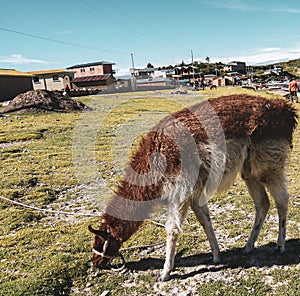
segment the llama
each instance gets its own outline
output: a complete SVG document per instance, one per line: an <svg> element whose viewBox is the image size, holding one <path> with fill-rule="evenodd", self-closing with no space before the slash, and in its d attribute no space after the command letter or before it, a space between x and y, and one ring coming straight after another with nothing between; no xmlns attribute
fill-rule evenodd
<svg viewBox="0 0 300 296"><path fill-rule="evenodd" d="M95 235L93 261L94 265L100 268L105 267L113 257L117 256L122 243L128 240L138 229L146 218L159 206L166 206L168 210L166 225L167 236L165 261L160 280L170 279L174 264L177 240L181 230L181 225L190 206L204 230L209 242L214 262L220 262L220 250L212 225L207 204L207 198L217 191L224 191L232 185L237 174L240 173L254 202L255 210L255 219L253 228L244 248L245 254L252 251L270 206L266 188L274 198L279 218L279 229L276 250L285 252L286 222L289 195L286 187L285 168L292 145L293 132L296 127L298 117L293 106L282 99L268 99L257 96L241 95L231 95L208 100L171 114L159 122L141 141L140 145L133 154L123 179L117 187L114 195L105 208L100 227L96 230L89 226L89 230Z"/></svg>

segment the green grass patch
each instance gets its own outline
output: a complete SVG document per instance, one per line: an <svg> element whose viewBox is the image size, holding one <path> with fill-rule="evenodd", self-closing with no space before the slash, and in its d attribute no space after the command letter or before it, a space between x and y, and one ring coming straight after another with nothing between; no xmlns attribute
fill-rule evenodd
<svg viewBox="0 0 300 296"><path fill-rule="evenodd" d="M84 216L67 216L29 210L0 200L0 295L100 295L105 291L110 291L110 295L166 295L172 293L189 292L193 295L297 295L299 288L299 262L291 255L284 264L274 263L274 267L266 265L259 267L247 257L236 256L222 268L206 266L209 261L209 245L202 228L192 214L185 221L177 250L180 255L174 279L167 283L157 284L156 278L163 264L163 249L144 250L138 249L123 251L128 267L123 272L99 271L90 266L93 237L87 230L88 224L98 225L98 219ZM135 149L141 136L167 114L210 97L235 93L260 94L269 98L273 95L237 88L221 88L213 91L190 92L186 95L175 96L165 92L148 92L84 97L79 99L95 109L89 113L56 113L19 115L0 118L0 195L21 203L46 209L68 211L101 210L101 202L109 197L116 181L120 179L130 153ZM229 258L231 250L242 247L250 233L254 217L254 207L243 182L239 177L228 193L215 195L209 202L213 224L223 253ZM294 148L287 174L289 191L291 195L287 234L290 248L299 237L299 182L300 130L298 126L294 140ZM147 221L141 228L123 247L139 246L165 241L165 229ZM260 247L276 242L277 230L277 214L273 200L271 209L258 241ZM193 255L199 262L199 271L196 263L188 265ZM97 178L102 179L109 190L102 190L102 184ZM93 184L94 177L99 183Z"/></svg>

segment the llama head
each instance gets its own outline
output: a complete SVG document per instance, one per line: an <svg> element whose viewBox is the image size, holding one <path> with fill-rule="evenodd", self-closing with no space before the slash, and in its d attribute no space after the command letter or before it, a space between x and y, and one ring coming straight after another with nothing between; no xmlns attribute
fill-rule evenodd
<svg viewBox="0 0 300 296"><path fill-rule="evenodd" d="M88 226L89 231L95 235L95 238L93 246L93 265L99 268L105 268L109 263L112 259L119 256L119 252L118 251L121 245L120 241L111 236L110 232L108 228L107 228L103 230L102 231L103 225L101 225L100 230L97 230L93 229L91 225Z"/></svg>

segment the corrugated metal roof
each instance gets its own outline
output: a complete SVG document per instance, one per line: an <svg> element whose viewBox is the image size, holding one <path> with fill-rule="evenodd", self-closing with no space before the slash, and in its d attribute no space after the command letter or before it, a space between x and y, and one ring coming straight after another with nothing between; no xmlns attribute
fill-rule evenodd
<svg viewBox="0 0 300 296"><path fill-rule="evenodd" d="M12 69L0 69L0 75L3 76L26 76L30 77L33 75L25 72L23 72Z"/></svg>
<svg viewBox="0 0 300 296"><path fill-rule="evenodd" d="M109 74L105 74L103 75L86 76L84 77L76 77L76 78L71 81L73 82L81 82L98 81L104 81L108 79L111 75Z"/></svg>
<svg viewBox="0 0 300 296"><path fill-rule="evenodd" d="M104 61L100 61L98 62L92 62L83 64L79 64L68 67L66 69L82 68L87 67L101 65L107 65L107 64L111 65L115 65L115 63Z"/></svg>

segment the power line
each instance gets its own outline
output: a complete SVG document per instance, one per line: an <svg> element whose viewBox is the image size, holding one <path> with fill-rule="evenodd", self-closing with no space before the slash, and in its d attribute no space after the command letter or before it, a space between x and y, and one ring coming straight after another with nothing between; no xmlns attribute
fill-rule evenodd
<svg viewBox="0 0 300 296"><path fill-rule="evenodd" d="M88 2L81 0L80 2L84 5L97 12L110 19L115 19L113 20L119 21L115 18L114 18L100 10L93 6L88 3Z"/></svg>
<svg viewBox="0 0 300 296"><path fill-rule="evenodd" d="M145 27L143 23L139 23L138 21L128 14L124 12L126 11L123 10L119 8L121 7L119 7L110 1L105 1L106 3L112 7L117 10L122 14L133 22L140 27Z"/></svg>
<svg viewBox="0 0 300 296"><path fill-rule="evenodd" d="M104 16L109 19L113 20L123 26L125 26L131 31L129 32L134 32L139 35L143 37L144 38L148 38L143 33L136 30L136 26L134 26L134 28L128 25L127 23L125 24L117 18L113 16L106 13L87 2L83 0L80 0L80 2L84 5L88 7L92 10ZM132 21L136 23L134 24L139 26L137 27L141 27L141 25L136 22L138 21L135 20L130 16L124 13L124 11L121 11L118 7L107 1L106 2L105 0L106 4L110 5L114 10L118 9L121 14L122 14Z"/></svg>
<svg viewBox="0 0 300 296"><path fill-rule="evenodd" d="M94 50L111 53L114 54L125 55L129 55L130 53L121 52L113 51L105 49L98 48L69 42L53 39L37 35L31 34L9 29L1 27L0 26L0 30L12 33L29 37L39 39L53 42L67 45L72 46Z"/></svg>

